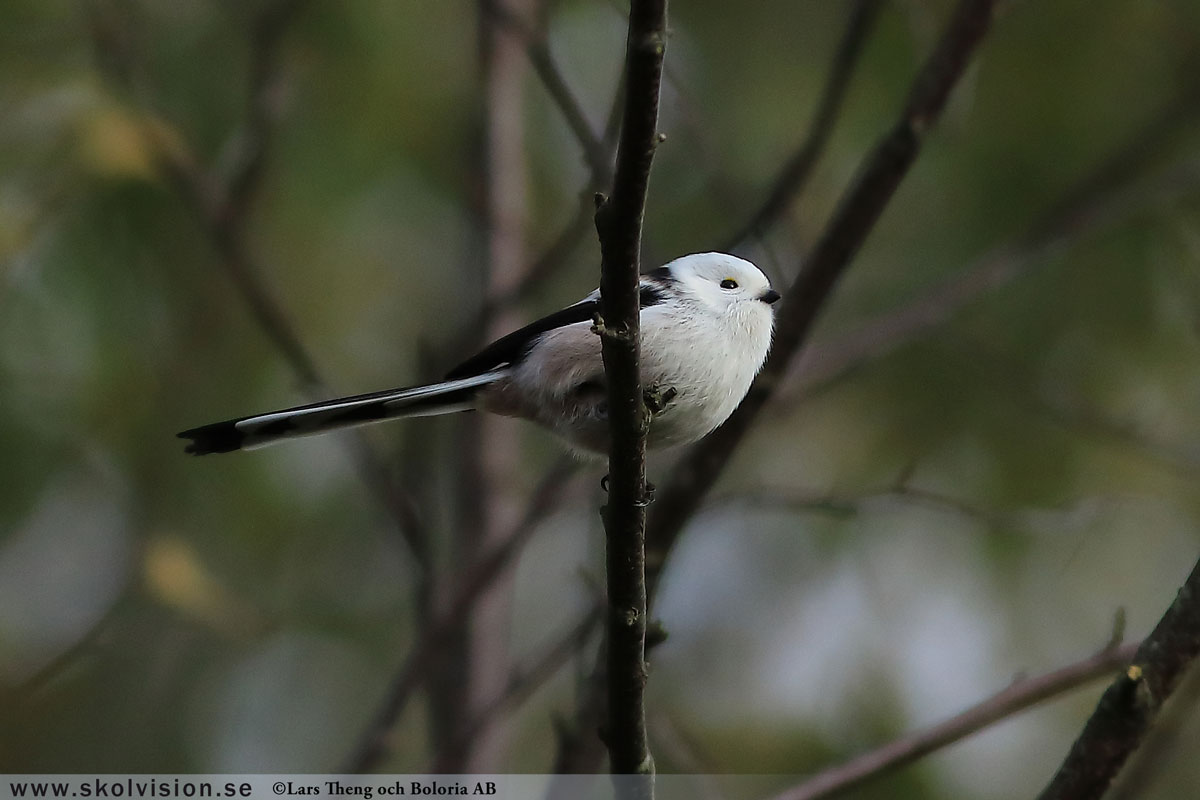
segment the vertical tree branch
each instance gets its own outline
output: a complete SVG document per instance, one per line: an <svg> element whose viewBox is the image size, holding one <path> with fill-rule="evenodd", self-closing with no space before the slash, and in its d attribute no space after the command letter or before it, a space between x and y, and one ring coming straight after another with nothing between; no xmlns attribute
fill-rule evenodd
<svg viewBox="0 0 1200 800"><path fill-rule="evenodd" d="M687 453L658 492L646 530L647 597L653 599L662 568L681 531L697 509L778 384L787 365L803 345L821 308L918 154L925 133L936 119L990 25L995 0L960 0L943 34L915 79L900 119L864 160L857 178L845 194L808 260L787 294L779 318L777 339L766 367L737 412L722 426ZM572 727L562 733L554 764L556 772L587 771L594 760L586 737L604 701L591 687L580 698Z"/></svg>
<svg viewBox="0 0 1200 800"><path fill-rule="evenodd" d="M1039 796L1039 800L1085 800L1101 797L1111 784L1128 758L1137 748L1146 732L1186 671L1200 654L1200 565L1199 561L1179 591L1175 600L1152 632L1140 645L1131 666L1105 691L1097 707L1051 782Z"/></svg>
<svg viewBox="0 0 1200 800"><path fill-rule="evenodd" d="M521 41L504 33L500 20L525 18L532 10L532 0L480 0L478 4L480 96L478 135L479 186L468 193L478 199L480 281L482 285L481 309L488 308L493 298L507 294L521 276L525 260L526 184L524 89L527 67ZM432 743L440 768L450 773L494 771L503 742L503 726L479 728L475 737L461 735L482 704L500 691L510 658L508 646L512 571L503 569L458 622L460 629L439 653L440 667L432 672L429 684ZM514 420L473 413L458 420L456 528L453 535L454 563L464 568L444 580L447 597L470 565L498 541L517 523L513 479L518 471L518 440ZM519 325L512 310L498 315L481 315L474 329L477 347Z"/></svg>
<svg viewBox="0 0 1200 800"><path fill-rule="evenodd" d="M639 285L641 232L650 170L658 139L657 126L660 85L666 41L666 0L633 0L630 11L625 67L627 87L611 198L598 198L596 220L601 249L601 313L596 328L601 337L610 423L609 498L603 512L606 534L608 599L607 636L608 717L605 733L613 773L644 774L648 780L638 782L634 796L653 797L653 763L649 750L644 709L646 612L645 553L645 439L647 420L639 372Z"/></svg>

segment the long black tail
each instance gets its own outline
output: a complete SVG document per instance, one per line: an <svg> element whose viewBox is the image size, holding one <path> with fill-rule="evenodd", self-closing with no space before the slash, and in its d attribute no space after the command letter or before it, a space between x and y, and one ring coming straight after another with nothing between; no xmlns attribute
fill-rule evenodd
<svg viewBox="0 0 1200 800"><path fill-rule="evenodd" d="M342 398L201 426L181 432L178 437L191 440L185 452L201 455L256 448L287 439L317 434L332 430L396 418L436 415L472 409L476 395L481 388L507 376L507 368L420 387L396 389Z"/></svg>

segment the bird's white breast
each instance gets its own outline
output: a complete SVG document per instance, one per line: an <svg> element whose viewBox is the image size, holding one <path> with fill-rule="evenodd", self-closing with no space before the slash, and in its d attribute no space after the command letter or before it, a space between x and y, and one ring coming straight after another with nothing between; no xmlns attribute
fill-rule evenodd
<svg viewBox="0 0 1200 800"><path fill-rule="evenodd" d="M649 447L671 447L695 442L725 421L744 397L769 351L773 321L770 306L756 300L735 304L719 312L698 304L661 304L645 308L641 314L641 380L644 390L675 391L665 408L651 420L647 441ZM607 452L609 432L600 338L587 323L576 323L546 332L514 368L511 378L497 383L487 393L483 406L495 412L528 418L545 426L581 450L599 454Z"/></svg>
<svg viewBox="0 0 1200 800"><path fill-rule="evenodd" d="M723 423L741 402L766 358L770 346L773 321L770 307L763 303L754 301L734 305L720 314L698 307L692 313L655 313L659 307L648 308L642 315L642 379L645 387L674 388L677 393L665 410L651 424L648 443L653 447L667 447L696 441Z"/></svg>

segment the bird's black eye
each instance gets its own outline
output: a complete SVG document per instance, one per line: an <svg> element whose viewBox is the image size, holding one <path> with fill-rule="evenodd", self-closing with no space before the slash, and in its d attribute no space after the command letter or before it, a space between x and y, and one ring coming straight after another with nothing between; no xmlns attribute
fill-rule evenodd
<svg viewBox="0 0 1200 800"><path fill-rule="evenodd" d="M723 289L734 289L738 288L738 284L736 280L729 278L722 280L719 285Z"/></svg>

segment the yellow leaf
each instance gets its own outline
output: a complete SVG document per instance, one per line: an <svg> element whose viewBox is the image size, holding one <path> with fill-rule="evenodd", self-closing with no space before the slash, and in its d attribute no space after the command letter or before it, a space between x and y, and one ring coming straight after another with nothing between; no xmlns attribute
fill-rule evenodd
<svg viewBox="0 0 1200 800"><path fill-rule="evenodd" d="M149 592L163 603L223 633L237 636L246 635L262 627L260 616L211 575L190 545L181 539L167 536L151 540L147 545L143 562L144 579Z"/></svg>

